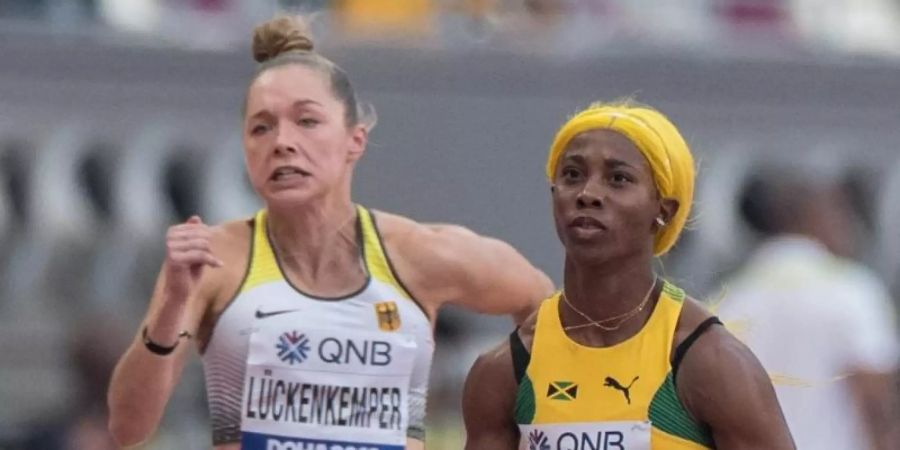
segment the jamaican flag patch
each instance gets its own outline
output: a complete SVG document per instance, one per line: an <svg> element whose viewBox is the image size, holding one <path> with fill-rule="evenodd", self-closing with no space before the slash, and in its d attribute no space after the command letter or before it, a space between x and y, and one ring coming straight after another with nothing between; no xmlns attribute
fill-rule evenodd
<svg viewBox="0 0 900 450"><path fill-rule="evenodd" d="M547 394L547 397L553 400L560 400L569 401L577 399L578 386L576 383L568 381L555 381L549 383Z"/></svg>

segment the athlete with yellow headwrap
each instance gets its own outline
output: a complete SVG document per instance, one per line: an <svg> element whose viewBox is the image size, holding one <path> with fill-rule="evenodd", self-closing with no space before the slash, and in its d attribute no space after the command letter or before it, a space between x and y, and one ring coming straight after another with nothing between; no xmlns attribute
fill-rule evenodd
<svg viewBox="0 0 900 450"><path fill-rule="evenodd" d="M651 108L627 103L595 104L574 116L559 130L550 149L547 165L557 232L565 248L564 290L548 299L503 345L479 358L468 376L464 397L468 450L583 450L791 449L795 447L767 375L755 357L684 291L653 274L652 257L664 254L676 243L690 213L694 184L694 163L689 148L674 125L663 114Z"/></svg>

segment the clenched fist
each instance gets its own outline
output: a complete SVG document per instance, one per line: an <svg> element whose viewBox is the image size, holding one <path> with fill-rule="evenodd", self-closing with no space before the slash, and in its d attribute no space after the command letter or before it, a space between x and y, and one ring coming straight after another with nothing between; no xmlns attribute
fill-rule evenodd
<svg viewBox="0 0 900 450"><path fill-rule="evenodd" d="M212 233L209 226L203 223L201 219L195 215L190 218L184 223L172 226L167 230L166 241L167 250L165 264L166 293L170 301L186 301L190 296L195 286L202 274L205 266L221 267L224 263L212 253L210 242Z"/></svg>

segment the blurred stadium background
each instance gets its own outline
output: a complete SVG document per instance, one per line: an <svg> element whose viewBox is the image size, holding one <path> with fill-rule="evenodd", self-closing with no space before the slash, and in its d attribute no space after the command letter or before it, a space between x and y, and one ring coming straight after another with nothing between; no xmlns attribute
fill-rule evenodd
<svg viewBox="0 0 900 450"><path fill-rule="evenodd" d="M244 177L239 128L241 102L254 67L248 50L251 26L281 11L311 14L319 50L348 70L360 96L375 105L380 117L367 154L357 171L355 193L359 203L425 220L455 222L509 241L559 283L562 251L553 231L543 167L547 146L566 115L594 100L631 96L659 107L678 123L698 157L700 171L694 224L674 253L661 262L661 271L701 298L717 298L724 278L742 262L755 239L738 214L737 197L754 163L781 157L851 181L859 214L860 259L878 271L898 296L900 285L900 0L881 0L282 0L0 0L0 387L0 449L104 449L105 379L142 316L162 256L164 227L198 212L209 224L251 213L260 206ZM430 449L461 449L459 389L473 358L512 330L509 320L447 310L439 323L430 406ZM210 447L201 370L196 360L189 368L149 449L201 449ZM46 438L72 428L64 448Z"/></svg>

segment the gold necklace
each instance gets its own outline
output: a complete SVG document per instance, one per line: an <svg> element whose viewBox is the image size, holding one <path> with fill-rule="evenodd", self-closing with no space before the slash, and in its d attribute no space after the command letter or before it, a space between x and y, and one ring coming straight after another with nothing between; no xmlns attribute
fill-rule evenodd
<svg viewBox="0 0 900 450"><path fill-rule="evenodd" d="M654 278L649 289L640 303L637 307L628 312L604 319L596 320L580 310L569 301L564 291L561 294L564 303L575 312L584 318L589 322L581 324L566 326L562 327L566 331L593 326L601 329L605 331L614 331L618 329L630 319L642 311L649 302L652 293L655 287L658 278L655 274ZM605 325L615 321L620 320L618 324L612 325Z"/></svg>

